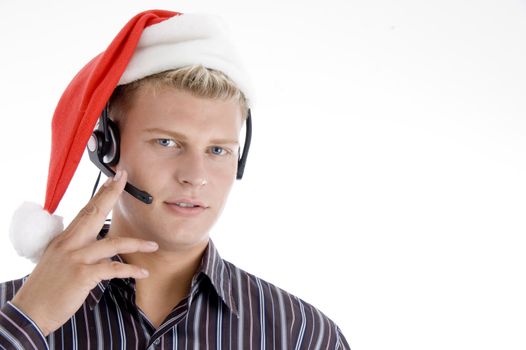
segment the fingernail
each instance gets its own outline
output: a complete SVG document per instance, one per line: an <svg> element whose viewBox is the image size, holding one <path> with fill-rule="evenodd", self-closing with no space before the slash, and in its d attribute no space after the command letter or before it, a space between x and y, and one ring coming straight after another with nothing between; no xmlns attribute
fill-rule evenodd
<svg viewBox="0 0 526 350"><path fill-rule="evenodd" d="M141 268L141 272L144 276L148 276L149 275L149 271L143 268Z"/></svg>
<svg viewBox="0 0 526 350"><path fill-rule="evenodd" d="M146 243L149 248L156 249L158 248L158 244L154 241L149 241Z"/></svg>
<svg viewBox="0 0 526 350"><path fill-rule="evenodd" d="M113 181L119 181L120 177L121 179L122 174L122 170L118 170L115 175L113 179Z"/></svg>

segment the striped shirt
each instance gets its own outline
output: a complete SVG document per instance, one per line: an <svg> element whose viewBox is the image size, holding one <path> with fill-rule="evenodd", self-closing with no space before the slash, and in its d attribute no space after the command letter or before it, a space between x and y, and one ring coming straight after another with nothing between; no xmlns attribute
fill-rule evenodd
<svg viewBox="0 0 526 350"><path fill-rule="evenodd" d="M313 306L269 283L244 271L220 257L212 241L210 241L197 271L192 280L190 292L171 312L157 329L135 303L135 279L114 279L100 282L90 293L81 308L60 328L45 337L35 323L20 310L9 302L28 277L0 284L0 349L216 349L351 349L336 324ZM105 225L98 238L106 234L109 226ZM121 256L117 255L111 259L123 262Z"/></svg>

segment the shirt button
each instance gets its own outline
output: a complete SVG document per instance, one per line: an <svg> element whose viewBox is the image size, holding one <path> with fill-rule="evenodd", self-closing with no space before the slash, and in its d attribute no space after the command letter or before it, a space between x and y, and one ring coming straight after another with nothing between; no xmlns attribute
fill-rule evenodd
<svg viewBox="0 0 526 350"><path fill-rule="evenodd" d="M155 345L159 345L160 343L160 339L156 339L154 342Z"/></svg>

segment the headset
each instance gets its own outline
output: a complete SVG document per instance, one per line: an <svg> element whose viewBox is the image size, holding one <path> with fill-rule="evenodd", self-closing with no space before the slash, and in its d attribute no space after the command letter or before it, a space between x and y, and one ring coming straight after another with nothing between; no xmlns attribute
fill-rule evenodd
<svg viewBox="0 0 526 350"><path fill-rule="evenodd" d="M109 104L107 103L100 116L96 127L89 139L87 146L87 150L91 161L108 177L113 177L116 173L109 167L117 165L120 157L120 136L117 124L108 117ZM246 123L246 135L242 155L240 151L239 154L236 179L240 180L242 179L250 146L252 134L252 127L251 112L249 108ZM127 182L124 189L131 195L146 204L151 204L154 198L148 193L139 189L128 182ZM93 197L100 178L100 172L92 194Z"/></svg>

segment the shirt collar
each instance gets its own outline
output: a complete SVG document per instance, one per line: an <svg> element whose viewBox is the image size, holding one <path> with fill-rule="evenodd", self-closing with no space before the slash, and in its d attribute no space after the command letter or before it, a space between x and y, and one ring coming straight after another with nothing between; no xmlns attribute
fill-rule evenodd
<svg viewBox="0 0 526 350"><path fill-rule="evenodd" d="M230 268L220 256L216 248L211 239L209 239L209 244L203 255L200 268L194 277L192 285L201 273L207 276L218 295L230 310L237 316L239 316L235 301L233 296L232 285L232 272Z"/></svg>
<svg viewBox="0 0 526 350"><path fill-rule="evenodd" d="M225 304L235 315L239 317L238 310L232 292L232 277L230 268L220 256L216 248L211 239L210 239L207 247L203 255L200 266L197 271L192 280L190 299L190 304L193 297L197 291L203 280L202 275L206 276L211 283L215 291ZM87 303L91 310L98 304L110 283L118 285L130 285L134 288L135 284L132 278L120 279L104 280L98 283L96 287L91 290L87 298ZM103 239L109 230L109 224L105 224L98 235L97 239ZM123 262L123 260L119 255L115 255L110 260Z"/></svg>

